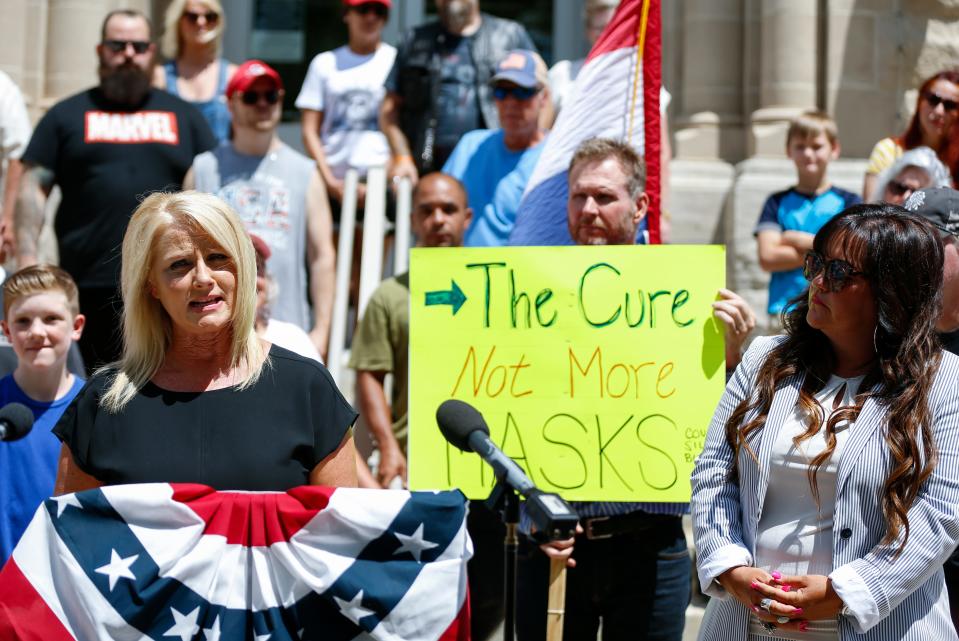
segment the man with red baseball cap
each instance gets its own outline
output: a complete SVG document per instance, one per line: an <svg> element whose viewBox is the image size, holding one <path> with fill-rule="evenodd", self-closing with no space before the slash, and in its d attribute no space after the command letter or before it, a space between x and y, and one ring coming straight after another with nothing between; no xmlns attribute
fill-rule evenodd
<svg viewBox="0 0 959 641"><path fill-rule="evenodd" d="M248 230L263 239L272 251L268 266L277 288L276 298L271 303L271 318L295 324L308 333L320 354L325 356L332 309L335 264L330 209L323 181L313 161L281 142L277 134L284 92L283 83L277 71L262 61L250 60L239 66L225 89L232 118L233 136L229 142L196 157L184 181L184 187L216 194L233 207L244 221Z"/></svg>

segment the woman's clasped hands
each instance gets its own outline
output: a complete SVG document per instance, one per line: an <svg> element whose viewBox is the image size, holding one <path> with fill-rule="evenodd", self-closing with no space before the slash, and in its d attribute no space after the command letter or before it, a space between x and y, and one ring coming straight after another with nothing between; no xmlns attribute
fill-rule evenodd
<svg viewBox="0 0 959 641"><path fill-rule="evenodd" d="M776 628L806 631L809 621L836 618L844 605L833 588L828 577L820 575L788 576L747 566L738 566L726 571L716 579L722 587L744 605L771 630Z"/></svg>

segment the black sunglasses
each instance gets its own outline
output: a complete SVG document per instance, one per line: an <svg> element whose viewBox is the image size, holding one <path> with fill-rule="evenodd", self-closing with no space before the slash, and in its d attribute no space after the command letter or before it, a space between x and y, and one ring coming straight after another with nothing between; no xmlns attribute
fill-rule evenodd
<svg viewBox="0 0 959 641"><path fill-rule="evenodd" d="M144 54L149 48L152 42L148 41L114 40L110 40L103 40L102 45L114 53L120 53L125 51L127 46L131 46L136 54Z"/></svg>
<svg viewBox="0 0 959 641"><path fill-rule="evenodd" d="M865 272L858 271L847 261L840 259L825 260L821 255L813 251L806 253L803 269L804 277L810 282L823 273L823 285L829 291L835 293L842 290L853 276L867 276Z"/></svg>
<svg viewBox="0 0 959 641"><path fill-rule="evenodd" d="M887 189L895 196L901 196L916 191L914 188L901 182L893 180L890 180L887 184Z"/></svg>
<svg viewBox="0 0 959 641"><path fill-rule="evenodd" d="M207 24L214 24L218 22L220 16L217 12L211 11L202 13L189 11L184 11L182 17L186 18L191 24L198 24L201 17L204 18Z"/></svg>
<svg viewBox="0 0 959 641"><path fill-rule="evenodd" d="M256 91L244 91L241 95L241 100L245 105L254 106L259 100L262 97L268 104L273 105L277 103L279 99L279 91L276 89L273 89L260 92Z"/></svg>
<svg viewBox="0 0 959 641"><path fill-rule="evenodd" d="M388 10L386 6L382 4L373 2L352 6L350 9L364 16L372 12L378 17L384 18L388 16Z"/></svg>
<svg viewBox="0 0 959 641"><path fill-rule="evenodd" d="M517 86L513 87L509 87L495 86L493 90L494 99L502 101L511 96L517 100L521 101L525 101L530 99L539 93L539 89L521 87Z"/></svg>
<svg viewBox="0 0 959 641"><path fill-rule="evenodd" d="M945 111L953 111L959 108L959 102L949 99L944 98L931 91L927 91L924 95L924 98L933 109L942 104Z"/></svg>

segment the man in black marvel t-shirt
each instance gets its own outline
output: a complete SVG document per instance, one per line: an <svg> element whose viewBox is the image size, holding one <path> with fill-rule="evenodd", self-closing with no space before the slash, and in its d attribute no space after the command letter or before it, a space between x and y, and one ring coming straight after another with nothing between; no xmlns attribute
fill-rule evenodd
<svg viewBox="0 0 959 641"><path fill-rule="evenodd" d="M39 122L22 159L26 169L21 184L21 194L16 221L17 253L19 266L36 262L36 242L43 220L44 196L55 183L63 192L54 225L62 267L73 276L79 287L81 312L87 316L87 330L79 343L86 365L91 369L118 358L121 303L119 293L120 245L130 216L143 196L158 190L178 190L194 156L215 146L216 141L204 119L193 106L150 85L155 50L150 23L142 13L125 9L109 13L104 21L98 48L100 85L58 102Z"/></svg>

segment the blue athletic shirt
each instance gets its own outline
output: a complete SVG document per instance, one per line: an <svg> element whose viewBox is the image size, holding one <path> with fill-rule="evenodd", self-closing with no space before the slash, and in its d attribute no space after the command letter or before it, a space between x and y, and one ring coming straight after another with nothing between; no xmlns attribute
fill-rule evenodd
<svg viewBox="0 0 959 641"><path fill-rule="evenodd" d="M781 232L789 230L806 232L814 234L834 216L848 207L862 202L860 196L836 187L831 187L818 195L799 192L794 186L789 189L772 194L766 201L754 231L754 236L763 231L772 231ZM773 272L770 277L768 311L772 315L778 315L791 299L801 293L807 286L801 267L790 270Z"/></svg>
<svg viewBox="0 0 959 641"><path fill-rule="evenodd" d="M33 411L35 421L32 429L24 438L10 442L0 442L0 567L5 563L42 501L50 497L53 493L61 444L51 431L65 410L86 382L75 375L73 385L64 396L52 402L39 402L29 398L19 387L11 374L0 379L0 406L15 402L25 405Z"/></svg>

